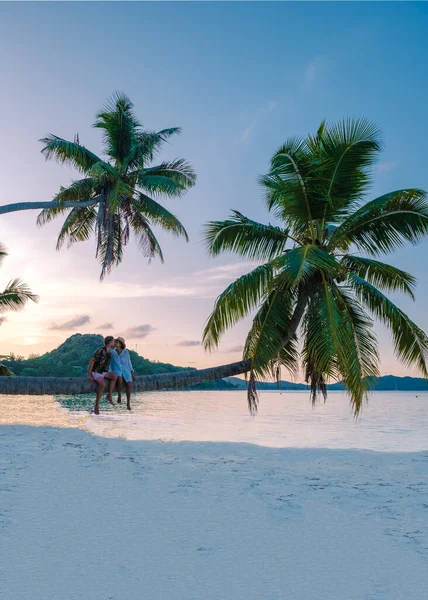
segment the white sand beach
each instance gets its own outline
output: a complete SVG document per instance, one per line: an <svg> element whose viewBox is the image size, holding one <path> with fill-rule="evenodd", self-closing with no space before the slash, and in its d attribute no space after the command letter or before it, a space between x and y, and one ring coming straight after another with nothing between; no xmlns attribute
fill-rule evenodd
<svg viewBox="0 0 428 600"><path fill-rule="evenodd" d="M0 429L1 491L0 495L1 541L1 597L7 600L243 600L426 600L428 583L428 452L393 453L347 450L266 448L248 444L196 442L169 443L101 438L71 425L83 426L61 410L61 427L47 427L55 422L52 406L36 426L5 424Z"/></svg>

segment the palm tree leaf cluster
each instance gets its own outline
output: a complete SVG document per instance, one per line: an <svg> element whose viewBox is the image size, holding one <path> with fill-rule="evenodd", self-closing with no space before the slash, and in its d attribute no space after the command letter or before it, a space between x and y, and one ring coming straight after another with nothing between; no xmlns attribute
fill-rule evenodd
<svg viewBox="0 0 428 600"><path fill-rule="evenodd" d="M38 296L32 293L28 285L21 280L17 278L8 283L6 287L0 294L0 314L10 311L17 311L22 309L27 303L29 301L38 302ZM0 242L0 266L5 258L8 254L4 246ZM0 316L0 324L5 319Z"/></svg>
<svg viewBox="0 0 428 600"><path fill-rule="evenodd" d="M0 325L5 321L4 313L11 311L17 311L22 309L29 301L38 302L38 296L32 292L26 283L19 279L15 279L10 281L2 292L0 292ZM8 368L0 363L0 376L11 376L14 374ZM0 266L7 254L5 247L0 242ZM0 356L0 359L6 357Z"/></svg>
<svg viewBox="0 0 428 600"><path fill-rule="evenodd" d="M402 292L414 299L415 280L410 274L378 259L382 256L394 251L407 243L416 244L428 234L428 205L425 191L417 189L398 190L368 201L367 194L373 182L374 165L382 149L380 130L366 119L355 119L329 125L323 121L315 136L288 139L273 156L268 173L260 178L268 208L277 224L266 225L252 221L235 210L227 221L209 222L205 230L205 239L210 255L216 256L223 252L231 252L260 264L228 286L218 298L204 330L203 339L205 348L212 350L218 345L223 334L241 319L256 312L244 348L244 358L251 361L247 400L252 411L257 409L256 381L267 376L279 378L281 366L295 376L303 369L314 402L320 394L325 397L329 379L344 380L355 413L359 413L374 378L379 377L379 353L373 328L374 320L380 321L390 329L396 354L404 364L416 367L427 377L428 339L424 332L386 296L391 292Z"/></svg>
<svg viewBox="0 0 428 600"><path fill-rule="evenodd" d="M157 226L178 237L188 238L184 227L176 217L157 201L163 197L180 197L195 184L196 175L189 163L182 159L161 162L154 166L152 162L172 136L180 133L180 128L171 128L155 132L144 129L135 115L132 102L123 94L116 92L97 115L94 127L101 130L103 139L103 157L98 156L83 146L77 137L73 142L51 135L41 140L44 146L42 151L46 158L69 164L81 174L83 178L73 181L68 187L62 187L53 199L53 206L45 209L39 214L38 224L43 225L61 214L67 214L57 240L57 248L88 240L95 234L96 240L96 255L101 264L101 279L122 261L124 249L133 233L144 256L150 259L157 257L163 261L163 253L152 227ZM70 202L77 204L72 208L60 204Z"/></svg>

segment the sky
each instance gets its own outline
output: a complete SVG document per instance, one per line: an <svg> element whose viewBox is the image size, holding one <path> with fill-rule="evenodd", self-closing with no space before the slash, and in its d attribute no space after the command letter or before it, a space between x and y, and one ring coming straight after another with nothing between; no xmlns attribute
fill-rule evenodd
<svg viewBox="0 0 428 600"><path fill-rule="evenodd" d="M182 134L171 141L160 158L184 157L192 163L198 175L197 185L183 198L163 202L178 216L189 232L190 243L159 234L166 263L148 262L132 243L127 247L123 263L101 284L92 241L56 252L55 247L60 220L39 229L36 225L37 210L0 216L0 239L10 253L0 270L0 288L12 278L22 277L40 297L40 302L10 315L0 329L1 353L13 352L26 356L51 350L73 333L123 334L131 347L147 358L200 368L240 359L249 320L242 322L226 335L217 353L206 354L200 344L202 330L217 295L236 277L248 271L252 264L229 253L215 259L209 258L201 241L204 222L225 219L233 208L258 221L271 222L256 178L267 170L271 155L288 136L312 134L325 117L330 123L345 117L367 117L381 125L385 144L370 197L407 186L428 189L426 149L428 78L426 73L428 5L424 3L195 3L0 3L0 132L0 203L51 200L61 185L66 185L77 175L69 168L43 159L39 139L50 133L71 139L79 132L81 143L99 153L101 146L100 133L91 127L96 113L114 90L124 91L132 100L142 123L153 130L180 125ZM428 243L403 249L386 259L418 277L417 302L399 296L393 298L423 329L428 330L426 266ZM417 374L395 360L389 332L378 326L383 374Z"/></svg>

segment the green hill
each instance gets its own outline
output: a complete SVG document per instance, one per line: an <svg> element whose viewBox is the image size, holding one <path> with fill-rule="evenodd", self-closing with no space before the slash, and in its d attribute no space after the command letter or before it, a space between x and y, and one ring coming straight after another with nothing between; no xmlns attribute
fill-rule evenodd
<svg viewBox="0 0 428 600"><path fill-rule="evenodd" d="M20 357L12 356L7 360L3 360L2 364L9 368L16 375L41 377L45 376L74 377L85 376L89 362L95 350L103 345L103 336L95 334L74 334L57 348L40 356L33 356L27 359ZM189 367L182 367L156 361L151 361L130 350L131 358L136 375L148 375L175 372L185 370L193 370ZM236 388L232 384L223 380L209 382L195 386L191 389L215 389L232 390Z"/></svg>

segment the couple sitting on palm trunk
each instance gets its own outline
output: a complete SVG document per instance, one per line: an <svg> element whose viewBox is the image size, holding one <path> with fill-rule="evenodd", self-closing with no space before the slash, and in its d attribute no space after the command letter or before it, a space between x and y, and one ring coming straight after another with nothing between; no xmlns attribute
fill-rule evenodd
<svg viewBox="0 0 428 600"><path fill-rule="evenodd" d="M105 388L105 381L108 380L108 388L107 399L110 404L114 406L112 394L116 386L117 387L118 397L118 403L121 403L121 393L124 382L125 385L128 410L131 410L130 399L131 401L132 382L136 380L129 352L126 347L125 340L121 337L115 338L112 336L107 336L104 340L104 346L96 350L88 366L88 377L89 381L96 383L96 400L94 410L95 414L99 415L99 404Z"/></svg>

